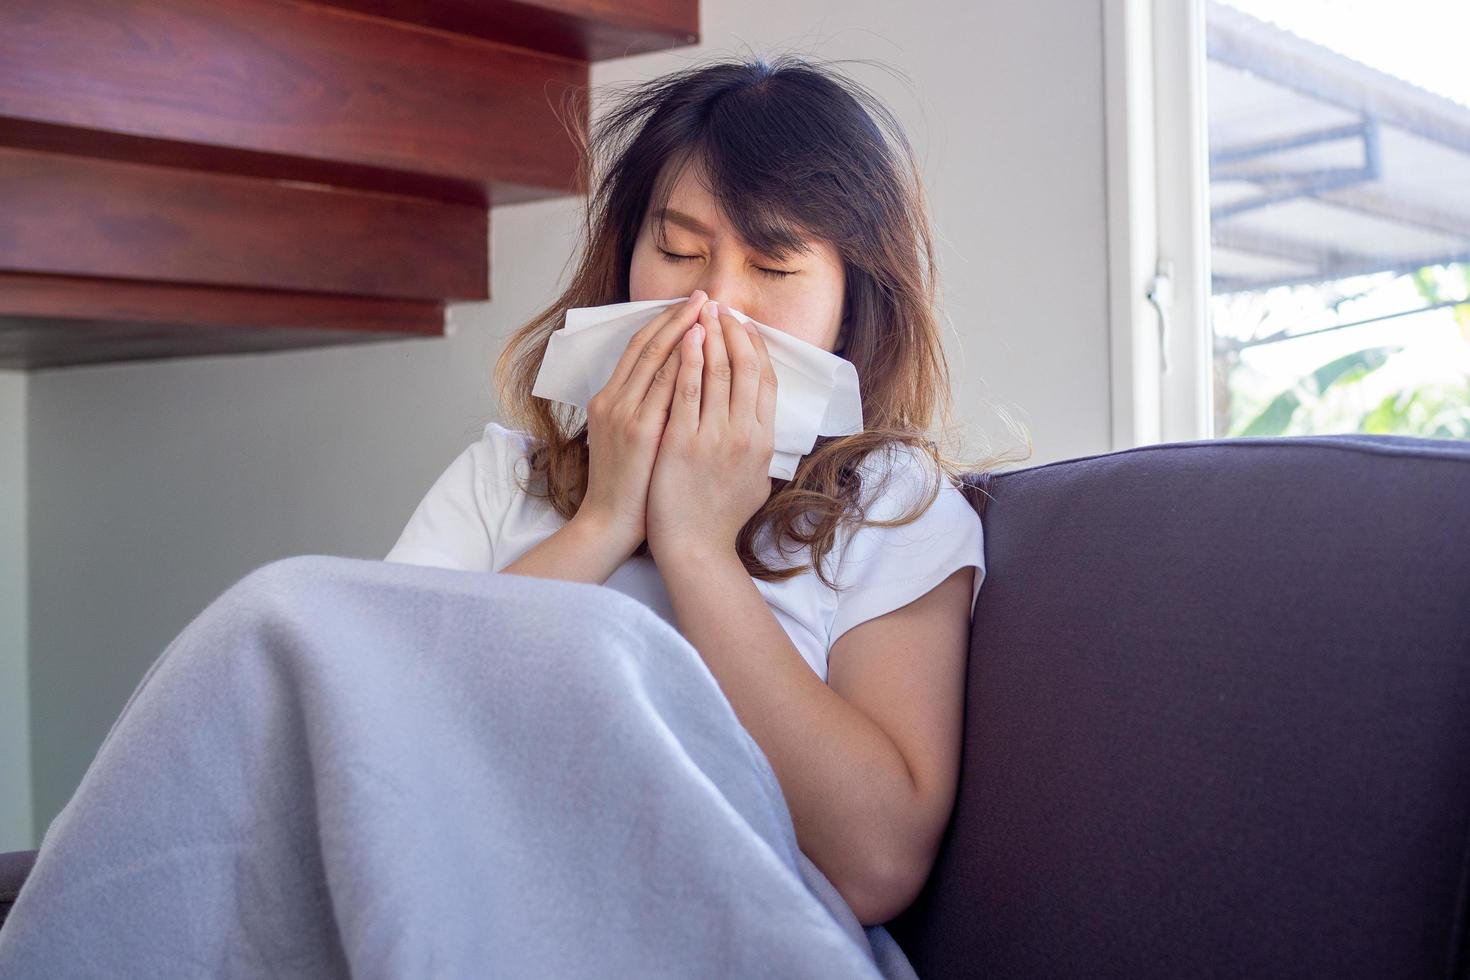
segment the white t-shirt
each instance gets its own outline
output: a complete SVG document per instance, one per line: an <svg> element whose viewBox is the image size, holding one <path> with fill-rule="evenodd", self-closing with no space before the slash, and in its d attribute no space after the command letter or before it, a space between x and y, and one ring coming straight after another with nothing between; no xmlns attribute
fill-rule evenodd
<svg viewBox="0 0 1470 980"><path fill-rule="evenodd" d="M903 606L925 594L959 568L975 566L971 613L985 574L982 519L957 488L946 482L933 504L916 522L896 528L840 527L824 568L845 591L830 590L811 569L779 583L751 578L800 654L825 683L830 648L847 629ZM480 440L466 448L445 470L418 505L385 561L485 572L502 570L566 523L547 500L519 490L529 475L530 434L489 422ZM869 498L869 519L891 519L909 511L927 487L923 458L909 451L889 453L879 451L864 460L866 472L881 476L874 466L906 462L877 499ZM604 584L639 600L677 628L671 600L651 555L629 558ZM806 547L783 554L770 549L767 534L760 554L771 568L787 567L810 556ZM865 475L864 494L874 484Z"/></svg>

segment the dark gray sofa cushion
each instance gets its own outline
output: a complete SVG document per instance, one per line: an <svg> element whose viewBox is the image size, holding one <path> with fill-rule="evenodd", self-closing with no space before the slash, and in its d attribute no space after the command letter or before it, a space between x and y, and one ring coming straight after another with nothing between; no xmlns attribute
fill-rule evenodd
<svg viewBox="0 0 1470 980"><path fill-rule="evenodd" d="M1212 440L1143 447L998 474L984 509L988 570L973 628L960 797L933 874L917 903L888 926L925 980L953 977L1465 977L1468 837L1470 833L1470 445L1453 441L1360 435Z"/></svg>

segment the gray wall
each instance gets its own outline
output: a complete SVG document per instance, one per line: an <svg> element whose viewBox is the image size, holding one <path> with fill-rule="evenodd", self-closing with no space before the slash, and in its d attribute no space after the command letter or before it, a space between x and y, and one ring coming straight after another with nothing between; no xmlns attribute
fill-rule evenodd
<svg viewBox="0 0 1470 980"><path fill-rule="evenodd" d="M26 639L27 626L26 523L26 396L29 378L22 372L0 371L0 850L17 849L33 839Z"/></svg>
<svg viewBox="0 0 1470 980"><path fill-rule="evenodd" d="M494 414L489 369L506 336L554 295L576 240L578 200L500 207L492 216L492 302L457 307L452 337L320 350L39 371L29 375L29 462L31 745L36 839L70 796L110 725L150 663L205 605L251 569L279 557L308 552L380 559L431 482ZM1028 465L1110 449L1100 0L951 1L903 5L802 0L703 0L703 46L594 66L594 87L641 80L710 56L799 50L830 59L871 59L898 69L908 81L865 63L843 67L888 100L906 124L923 163L938 235L958 405L971 430L970 451L1013 449L1018 439L996 416L1005 409L1027 426L1036 446ZM10 822L0 848L26 846L24 824ZM23 735L0 728L8 753ZM5 682L25 665L4 661Z"/></svg>

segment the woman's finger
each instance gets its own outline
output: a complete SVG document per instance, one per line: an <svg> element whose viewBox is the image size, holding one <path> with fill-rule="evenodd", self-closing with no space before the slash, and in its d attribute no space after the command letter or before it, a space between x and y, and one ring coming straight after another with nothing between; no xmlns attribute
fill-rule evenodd
<svg viewBox="0 0 1470 980"><path fill-rule="evenodd" d="M748 333L753 346L760 358L761 370L759 390L756 401L755 415L762 427L774 435L774 420L778 388L777 379L765 340L758 328L752 327Z"/></svg>
<svg viewBox="0 0 1470 980"><path fill-rule="evenodd" d="M759 391L762 368L759 354L749 333L750 328L727 312L723 312L720 317L731 370L731 377L729 401L729 417L731 425L753 426L756 421L756 402Z"/></svg>
<svg viewBox="0 0 1470 980"><path fill-rule="evenodd" d="M675 304L656 317L633 335L603 390L618 394L619 398L633 398L635 404L643 399L655 373L675 349L685 330L695 322L708 296L701 290L695 290L684 304Z"/></svg>
<svg viewBox="0 0 1470 980"><path fill-rule="evenodd" d="M705 368L700 416L700 428L709 428L716 432L723 432L728 427L730 415L731 366L724 337L724 329L713 302L707 304L701 309L700 322L705 326L706 339L703 349Z"/></svg>
<svg viewBox="0 0 1470 980"><path fill-rule="evenodd" d="M680 361L678 346L676 345L654 376L646 394L635 414L639 422L655 420L662 426L667 420L672 396L678 376Z"/></svg>
<svg viewBox="0 0 1470 980"><path fill-rule="evenodd" d="M679 346L680 364L667 430L693 437L700 425L700 407L702 395L703 352L704 326L698 323L689 332Z"/></svg>

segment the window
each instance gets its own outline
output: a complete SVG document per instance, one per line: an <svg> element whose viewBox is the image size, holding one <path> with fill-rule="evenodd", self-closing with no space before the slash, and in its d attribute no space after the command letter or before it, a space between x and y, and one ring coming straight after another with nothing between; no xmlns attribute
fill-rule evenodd
<svg viewBox="0 0 1470 980"><path fill-rule="evenodd" d="M1211 298L1209 304L1214 375L1212 436L1364 431L1470 439L1470 70L1462 40L1470 34L1470 5L1461 0L1380 0L1350 4L1318 0L1232 0L1206 3Z"/></svg>
<svg viewBox="0 0 1470 980"><path fill-rule="evenodd" d="M1462 52L1470 27L1470 2L1445 0L1106 0L1112 10L1108 54L1133 68L1130 76L1115 68L1109 77L1110 217L1130 215L1132 261L1114 261L1115 391L1116 441L1127 445L1164 439L1350 432L1391 433L1470 440L1470 61ZM1127 44L1121 25L1131 9L1150 30ZM1135 122L1127 131L1118 122L1125 93ZM1161 369L1145 371L1151 356Z"/></svg>

